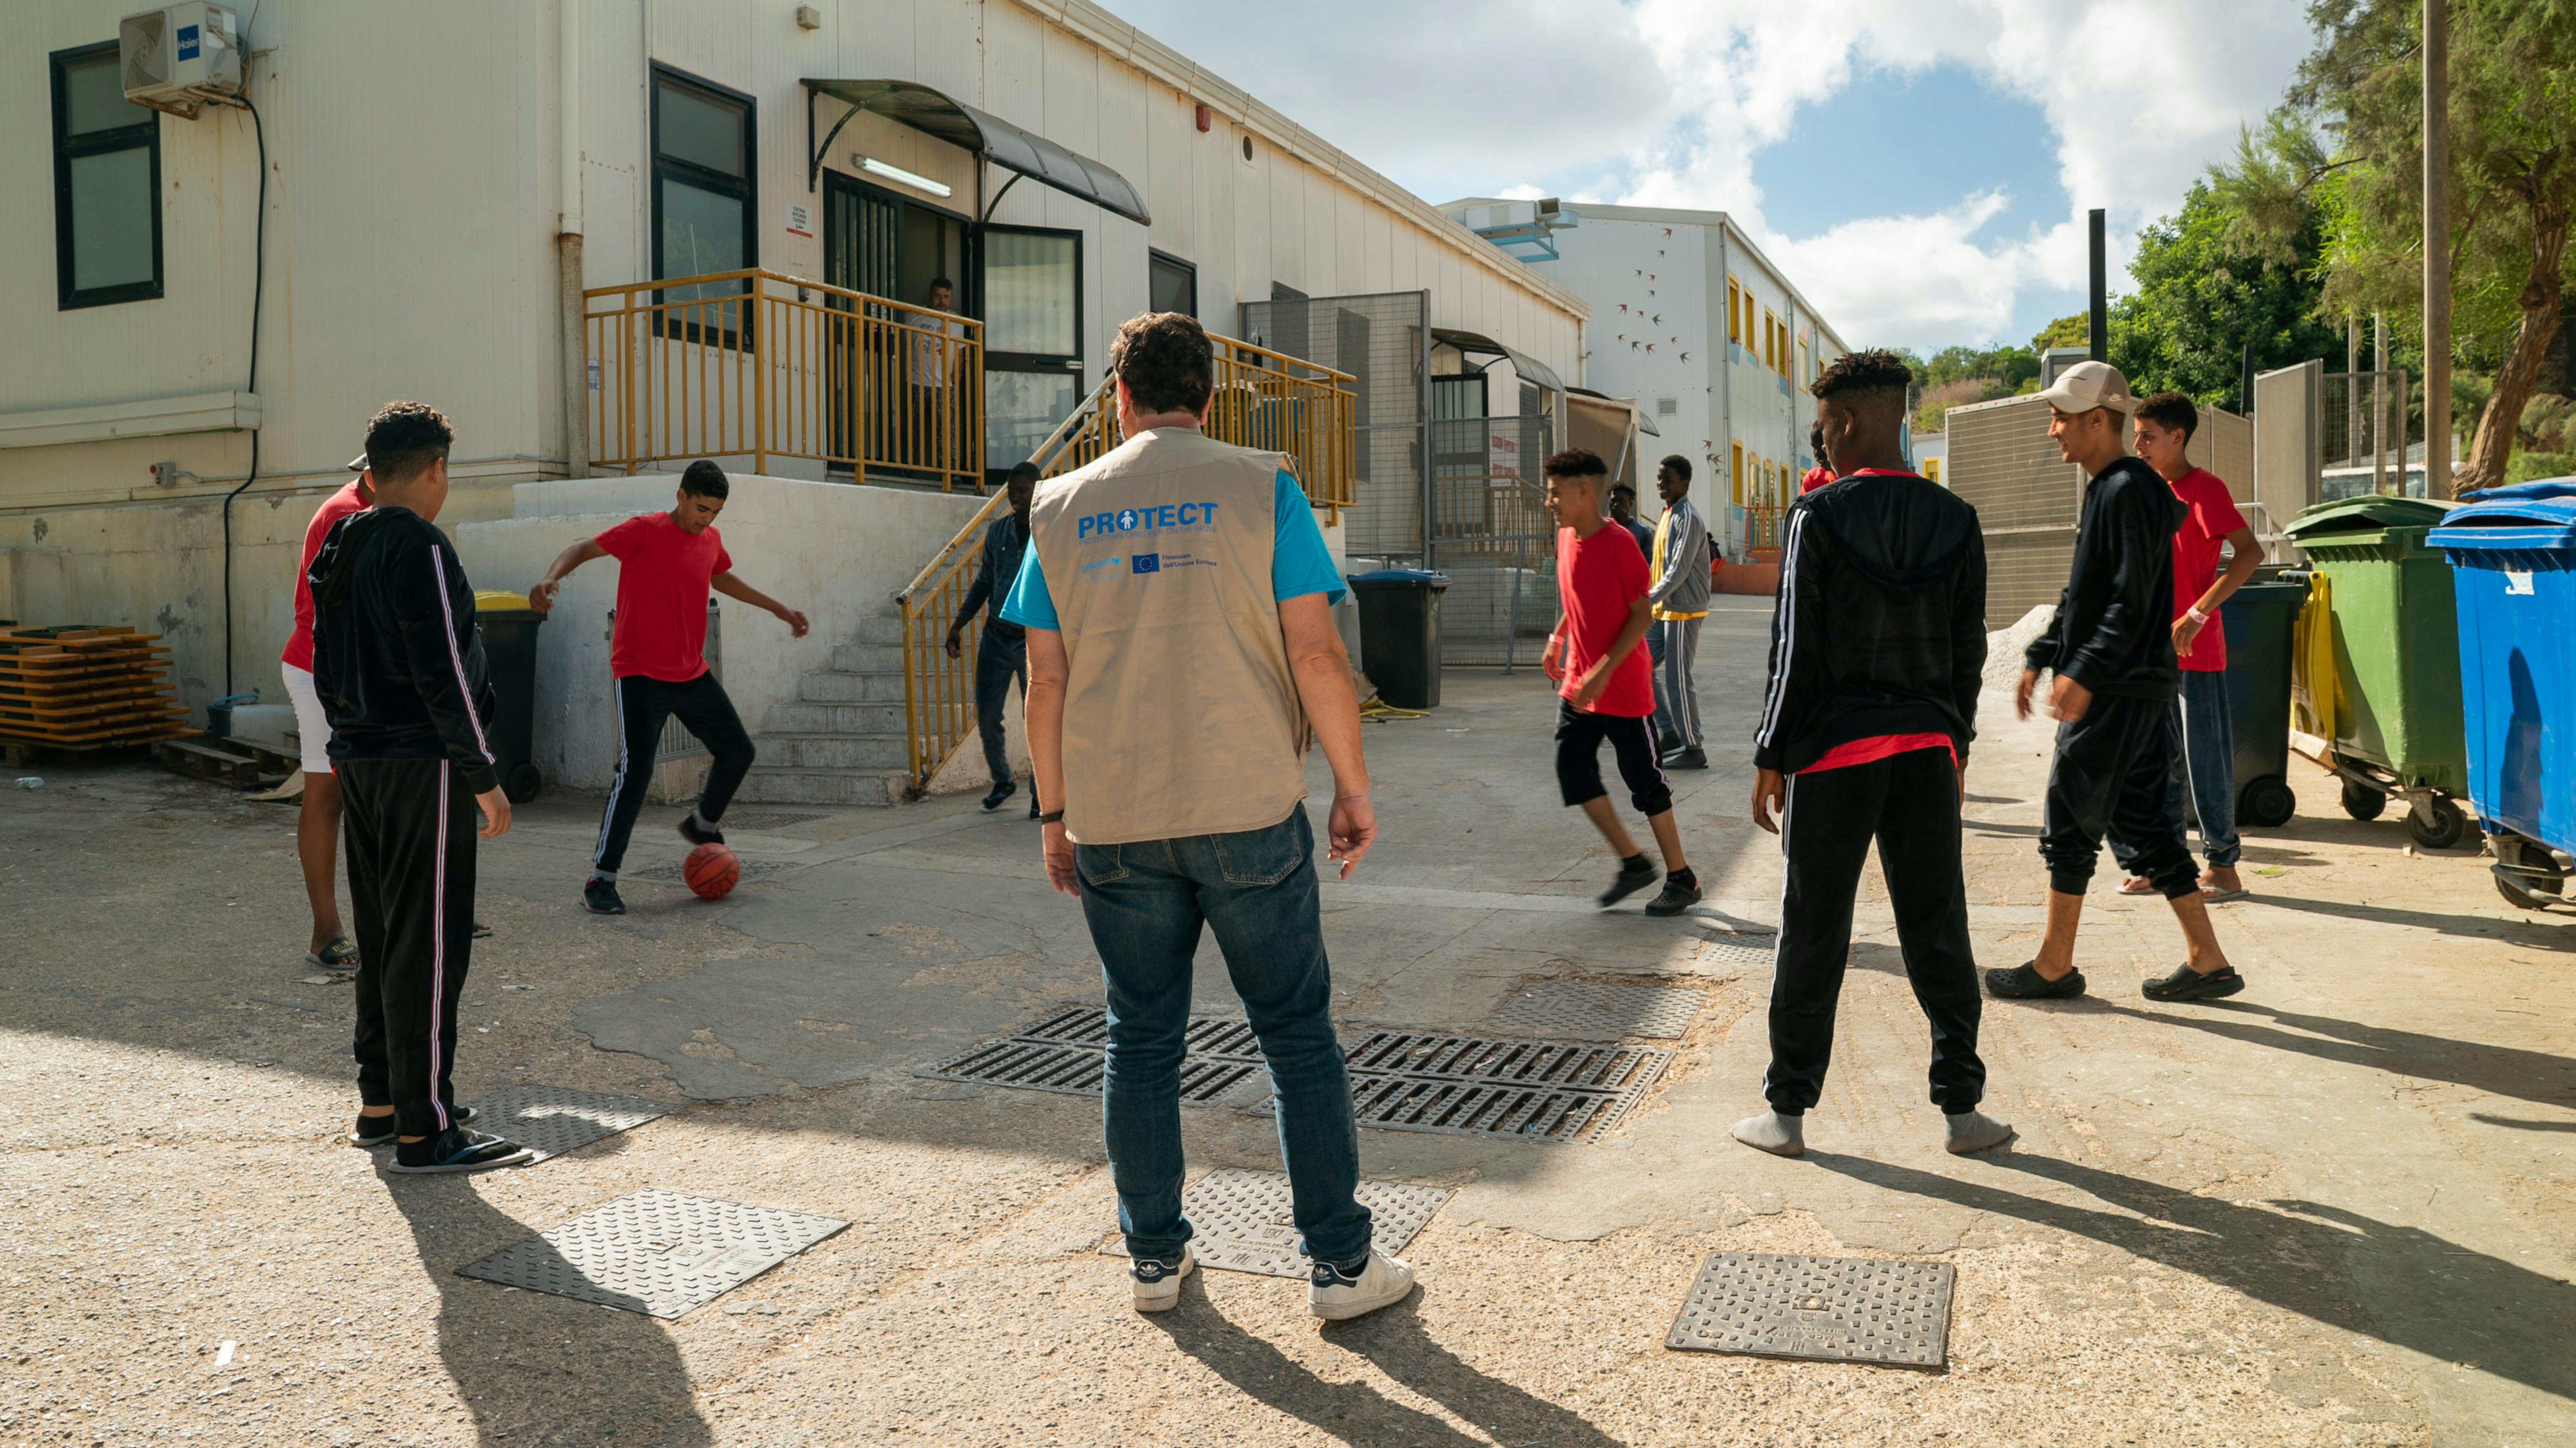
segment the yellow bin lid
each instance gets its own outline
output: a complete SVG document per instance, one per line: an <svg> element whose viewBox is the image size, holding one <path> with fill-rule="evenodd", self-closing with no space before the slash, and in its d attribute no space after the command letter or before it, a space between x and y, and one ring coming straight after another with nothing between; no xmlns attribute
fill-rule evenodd
<svg viewBox="0 0 2576 1448"><path fill-rule="evenodd" d="M526 594L497 590L477 590L475 594L475 604L477 611L497 610L527 610L533 606Z"/></svg>

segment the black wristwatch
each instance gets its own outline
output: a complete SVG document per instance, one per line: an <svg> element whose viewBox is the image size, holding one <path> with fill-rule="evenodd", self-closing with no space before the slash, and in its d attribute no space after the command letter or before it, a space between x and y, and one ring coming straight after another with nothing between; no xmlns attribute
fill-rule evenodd
<svg viewBox="0 0 2576 1448"><path fill-rule="evenodd" d="M1038 822L1044 824L1061 822L1064 812L1061 808L1054 811L1042 813L1038 817Z"/></svg>

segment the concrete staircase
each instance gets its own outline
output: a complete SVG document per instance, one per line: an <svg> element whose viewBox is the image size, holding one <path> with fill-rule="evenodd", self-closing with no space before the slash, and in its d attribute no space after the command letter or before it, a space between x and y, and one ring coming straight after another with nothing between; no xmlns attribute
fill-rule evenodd
<svg viewBox="0 0 2576 1448"><path fill-rule="evenodd" d="M899 803L909 782L900 614L891 611L863 619L853 641L835 646L832 668L804 674L796 701L771 705L764 730L755 734L759 756L736 799L770 803L884 806Z"/></svg>

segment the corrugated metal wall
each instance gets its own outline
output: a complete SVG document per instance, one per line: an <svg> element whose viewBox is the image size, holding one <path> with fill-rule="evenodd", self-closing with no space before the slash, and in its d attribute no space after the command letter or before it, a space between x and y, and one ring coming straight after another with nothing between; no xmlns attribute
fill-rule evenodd
<svg viewBox="0 0 2576 1448"><path fill-rule="evenodd" d="M2017 397L1953 408L1946 419L1944 479L1952 490L1977 508L1986 539L1989 572L1987 614L1989 629L2006 628L2034 606L2054 605L2065 583L2081 503L2082 471L2060 460L2057 445L2046 435L2052 409L2037 397Z"/></svg>

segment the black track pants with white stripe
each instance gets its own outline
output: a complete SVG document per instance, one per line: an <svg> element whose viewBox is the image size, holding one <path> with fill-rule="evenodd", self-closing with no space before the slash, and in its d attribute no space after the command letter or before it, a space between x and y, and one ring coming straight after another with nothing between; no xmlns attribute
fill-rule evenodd
<svg viewBox="0 0 2576 1448"><path fill-rule="evenodd" d="M363 1103L395 1106L400 1135L434 1136L452 1124L452 1075L459 999L468 969L474 921L477 808L446 760L339 760L335 767L342 802L354 935L360 952L353 1047Z"/></svg>
<svg viewBox="0 0 2576 1448"><path fill-rule="evenodd" d="M756 748L725 691L711 671L677 684L635 674L614 679L613 686L620 715L619 758L594 851L594 869L612 873L619 869L651 781L656 750L667 719L675 716L714 756L695 812L700 822L716 826L756 757Z"/></svg>

